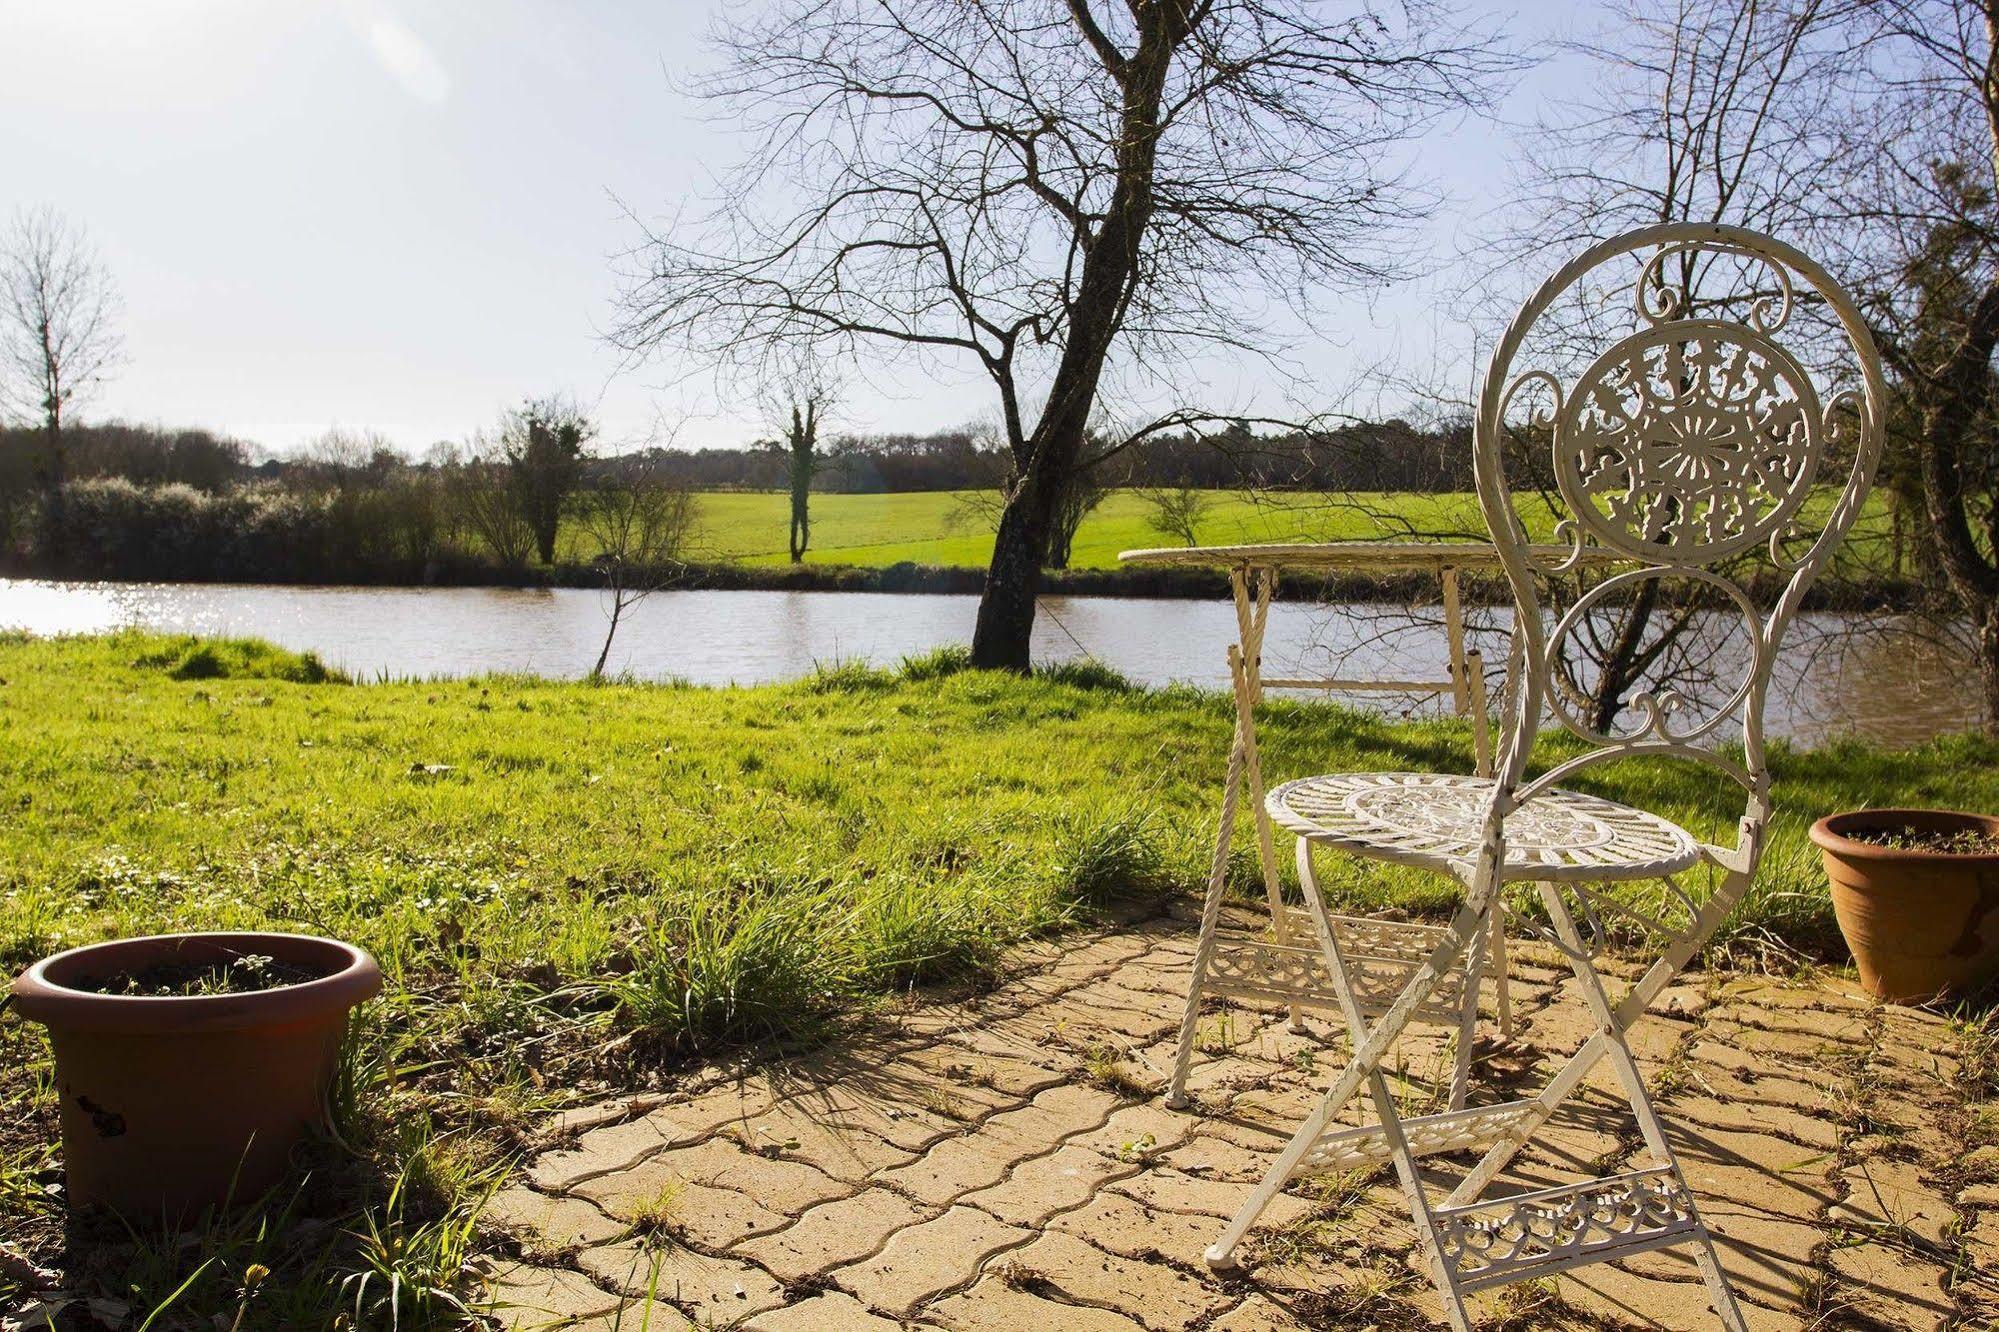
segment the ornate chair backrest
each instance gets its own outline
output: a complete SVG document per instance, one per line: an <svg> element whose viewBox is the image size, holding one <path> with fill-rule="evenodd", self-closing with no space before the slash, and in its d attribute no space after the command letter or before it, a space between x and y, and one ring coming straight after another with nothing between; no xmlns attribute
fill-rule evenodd
<svg viewBox="0 0 1999 1332"><path fill-rule="evenodd" d="M1886 389L1872 340L1852 300L1817 264L1781 241L1746 229L1705 223L1646 227L1595 246L1558 271L1524 304L1494 351L1479 403L1473 448L1480 504L1515 597L1515 680L1501 738L1495 798L1486 824L1488 853L1496 853L1506 811L1584 767L1614 758L1658 753L1711 764L1741 784L1749 797L1737 850L1752 867L1770 810L1762 723L1775 655L1803 597L1863 508L1881 444ZM1670 688L1633 696L1637 725L1607 733L1591 727L1554 685L1568 642L1584 618L1651 579L1697 580L1744 617L1751 649L1746 675L1713 706L1696 709ZM1508 485L1505 442L1524 411L1530 431L1551 437L1553 486L1563 512L1555 533L1574 549L1566 570L1591 546L1625 561L1546 625L1538 566ZM1630 331L1587 364L1567 336L1558 350L1534 351L1559 300L1594 299L1606 288L1626 291ZM1588 747L1531 780L1525 777L1529 752L1548 715ZM1744 555L1769 559L1785 576L1774 604L1759 609L1736 569ZM1808 318L1815 375L1788 349ZM1719 748L1738 721L1745 754L1740 764ZM1850 459L1844 475L1821 475L1835 444ZM1718 298L1700 293L1702 272L1733 284Z"/></svg>

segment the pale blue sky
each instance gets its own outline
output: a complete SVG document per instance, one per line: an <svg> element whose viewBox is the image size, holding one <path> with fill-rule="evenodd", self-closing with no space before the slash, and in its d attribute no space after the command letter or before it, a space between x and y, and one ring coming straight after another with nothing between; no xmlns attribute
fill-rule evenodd
<svg viewBox="0 0 1999 1332"><path fill-rule="evenodd" d="M617 356L599 340L615 289L611 257L635 240L616 198L653 217L704 193L730 156L729 138L672 91L669 76L702 67L709 3L688 0L0 0L0 216L45 203L87 227L122 289L127 361L87 414L219 428L282 450L331 426L379 430L410 450L463 436L527 393L562 389L595 406L610 439L638 438L655 418L682 421L680 444L740 443L754 415L676 380L676 366L617 374ZM1335 306L1321 341L1302 354L1312 371L1337 384L1385 353L1428 365L1435 342L1455 356L1463 334L1423 284ZM1424 143L1419 168L1458 200L1430 237L1440 263L1503 187L1511 146L1503 127L1463 124ZM966 421L980 401L965 383L907 382L865 386L851 395L846 426L920 430ZM1567 1L1489 6L1524 43L1590 20L1590 5ZM1213 401L1244 410L1272 391L1254 366L1211 367ZM1509 120L1529 117L1560 79L1547 70L1528 75L1506 109Z"/></svg>

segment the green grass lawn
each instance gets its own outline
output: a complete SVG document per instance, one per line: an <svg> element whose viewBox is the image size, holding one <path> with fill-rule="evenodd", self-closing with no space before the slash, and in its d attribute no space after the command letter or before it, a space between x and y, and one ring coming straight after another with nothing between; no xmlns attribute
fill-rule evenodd
<svg viewBox="0 0 1999 1332"><path fill-rule="evenodd" d="M989 561L993 536L981 520L965 513L959 493L875 495L826 494L813 496L813 539L807 561L872 566L901 562L982 567ZM1384 535L1373 514L1382 511L1421 530L1470 533L1482 530L1475 500L1470 495L1295 495L1252 497L1236 492L1215 492L1200 529L1201 544L1347 539ZM762 563L787 561L788 496L776 494L709 494L702 497L703 537L718 557ZM1122 550L1181 543L1148 525L1149 509L1139 491L1115 490L1080 527L1071 555L1072 568L1111 568Z"/></svg>
<svg viewBox="0 0 1999 1332"><path fill-rule="evenodd" d="M1472 494L1215 492L1199 527L1200 544L1380 539L1481 538L1486 528ZM807 563L877 567L903 562L940 566L985 567L991 557L992 535L982 520L965 510L962 492L888 494L815 494L811 499L812 536ZM708 492L699 496L699 534L690 555L698 560L770 564L787 563L788 494L776 492ZM1113 568L1122 550L1182 544L1150 526L1150 510L1141 491L1115 490L1084 521L1073 544L1071 568ZM1886 512L1877 498L1849 546L1849 556L1871 566L1885 563L1885 542L1865 540L1886 530ZM1538 505L1525 516L1536 537L1547 538L1554 520ZM564 532L564 551L570 558L588 558L574 529Z"/></svg>
<svg viewBox="0 0 1999 1332"><path fill-rule="evenodd" d="M364 1110L338 1169L331 1231L231 1229L195 1249L106 1249L96 1281L141 1309L166 1298L209 1255L183 1306L227 1313L249 1261L275 1269L266 1305L318 1323L339 1277L388 1261L411 1283L447 1286L479 1195L522 1142L533 1111L651 1083L677 1062L785 1037L808 1037L915 982L986 975L1008 942L1065 926L1117 894L1195 891L1207 854L1232 710L1218 694L1132 690L1086 666L1028 679L959 670L944 656L892 674L846 667L792 684L724 690L509 679L358 685L325 678L311 661L259 645L124 635L52 641L0 636L0 958L10 973L50 951L122 933L269 926L342 936L373 949L390 979L353 1060ZM1820 813L1882 802L1999 808L1999 744L1959 736L1892 754L1853 745L1775 754L1779 822L1757 895L1727 930L1734 947L1777 938L1810 952L1830 946L1830 911L1803 829ZM45 1256L59 1246L61 1207L53 1183L54 1091L40 1029L0 1016L0 1233ZM1324 704L1272 702L1261 732L1272 780L1317 770L1467 767L1468 735L1455 721L1404 723ZM1588 783L1724 836L1742 807L1702 773L1643 765ZM1442 885L1395 873L1337 878L1345 905L1440 909Z"/></svg>

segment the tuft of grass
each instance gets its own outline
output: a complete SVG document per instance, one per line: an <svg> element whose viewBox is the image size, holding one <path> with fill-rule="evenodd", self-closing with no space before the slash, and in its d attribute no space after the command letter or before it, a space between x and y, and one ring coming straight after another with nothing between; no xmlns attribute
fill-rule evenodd
<svg viewBox="0 0 1999 1332"><path fill-rule="evenodd" d="M1157 818L1151 811L1133 805L1093 818L1071 818L1063 829L1058 854L1063 890L1075 901L1096 906L1115 897L1161 890L1161 871L1166 858L1161 848Z"/></svg>
<svg viewBox="0 0 1999 1332"><path fill-rule="evenodd" d="M144 644L134 663L137 668L163 671L171 679L182 681L235 679L276 680L301 684L347 683L346 676L326 666L314 652L291 652L257 639L203 639L189 634L166 638L129 632L118 637Z"/></svg>
<svg viewBox="0 0 1999 1332"><path fill-rule="evenodd" d="M635 1200L624 1209L624 1218L630 1226L633 1234L646 1239L670 1234L677 1220L685 1190L684 1182L667 1181L651 1194Z"/></svg>
<svg viewBox="0 0 1999 1332"><path fill-rule="evenodd" d="M1040 929L1059 922L1059 915L1011 918L1004 904L995 902L983 883L939 883L901 874L878 877L857 891L848 935L852 950L852 970L858 982L867 990L899 990L927 983L958 979L988 980L995 974L1004 946L1032 926Z"/></svg>
<svg viewBox="0 0 1999 1332"><path fill-rule="evenodd" d="M1310 1327L1367 1327L1383 1332L1420 1332L1434 1325L1414 1300L1419 1280L1405 1268L1382 1265L1365 1269L1348 1279L1321 1291L1310 1291L1294 1302L1293 1309Z"/></svg>
<svg viewBox="0 0 1999 1332"><path fill-rule="evenodd" d="M1082 1076L1087 1083L1127 1101L1141 1101L1149 1098L1155 1090L1135 1075L1126 1061L1122 1052L1111 1046L1093 1045L1084 1052Z"/></svg>
<svg viewBox="0 0 1999 1332"><path fill-rule="evenodd" d="M1202 1053L1220 1057L1234 1053L1238 1039L1234 1023L1233 1010L1223 1009L1217 1013L1211 1025L1197 1029L1194 1048Z"/></svg>
<svg viewBox="0 0 1999 1332"><path fill-rule="evenodd" d="M754 889L742 895L679 896L641 923L625 959L628 970L594 984L611 1005L615 1023L637 1037L643 1050L695 1053L732 1045L805 1040L824 1034L828 1023L850 1003L857 985L848 952L822 948L823 928L811 919L815 896Z"/></svg>
<svg viewBox="0 0 1999 1332"><path fill-rule="evenodd" d="M893 673L870 665L862 659L815 664L813 671L805 680L805 687L815 693L832 694L877 693L894 687L897 678Z"/></svg>
<svg viewBox="0 0 1999 1332"><path fill-rule="evenodd" d="M478 1215L497 1187L498 1171L479 1172L455 1163L448 1171L452 1186L445 1206L420 1212L412 1200L440 1183L435 1157L419 1152L405 1163L382 1206L362 1211L353 1256L340 1263L335 1286L356 1327L386 1326L420 1328L461 1326L472 1321L472 1292L477 1285Z"/></svg>
<svg viewBox="0 0 1999 1332"><path fill-rule="evenodd" d="M946 645L921 654L909 655L902 658L899 672L902 679L909 682L921 682L943 679L971 669L971 653L968 647L961 645Z"/></svg>
<svg viewBox="0 0 1999 1332"><path fill-rule="evenodd" d="M1125 693L1142 692L1125 675L1095 658L1084 658L1045 665L1035 668L1035 677L1050 683L1085 690Z"/></svg>
<svg viewBox="0 0 1999 1332"><path fill-rule="evenodd" d="M1482 1325L1491 1332L1577 1332L1589 1329L1614 1332L1627 1326L1624 1322L1599 1316L1564 1299L1555 1278L1527 1280L1504 1288L1495 1300L1491 1315Z"/></svg>

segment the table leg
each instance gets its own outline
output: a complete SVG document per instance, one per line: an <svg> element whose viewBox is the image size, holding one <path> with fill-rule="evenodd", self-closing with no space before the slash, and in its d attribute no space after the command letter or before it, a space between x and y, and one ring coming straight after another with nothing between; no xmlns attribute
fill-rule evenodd
<svg viewBox="0 0 1999 1332"><path fill-rule="evenodd" d="M1254 598L1243 570L1233 570L1230 576L1238 618L1239 642L1227 650L1236 716L1199 937L1177 1044L1173 1070L1164 1099L1167 1108L1182 1109L1190 1103L1184 1089L1198 1023L1200 1003L1215 948L1219 914L1224 901L1238 805L1246 780L1260 817L1263 794L1259 769L1254 765L1253 706L1259 685L1255 667L1268 608L1270 589L1260 577ZM1264 862L1266 891L1273 903L1275 937L1282 943L1287 923L1277 908L1276 884L1267 845L1258 848Z"/></svg>
<svg viewBox="0 0 1999 1332"><path fill-rule="evenodd" d="M1274 848L1274 829L1265 805L1265 790L1254 726L1254 708L1262 700L1261 650L1277 578L1276 570L1255 570L1252 586L1240 571L1232 576L1242 648L1242 674L1237 683L1239 722L1244 739L1245 775L1256 829L1259 860L1272 922L1272 936L1279 945L1290 944L1290 919L1283 902L1281 883ZM1293 1032L1304 1030L1299 1006L1288 1006L1288 1025Z"/></svg>
<svg viewBox="0 0 1999 1332"><path fill-rule="evenodd" d="M1191 970L1172 1074L1163 1102L1170 1109L1184 1109L1190 1104L1184 1089L1199 1016L1200 1003L1216 941L1216 931L1225 894L1230 853L1244 768L1244 743L1239 711L1228 766L1195 958ZM1241 677L1236 665L1238 649L1230 648L1232 677Z"/></svg>

